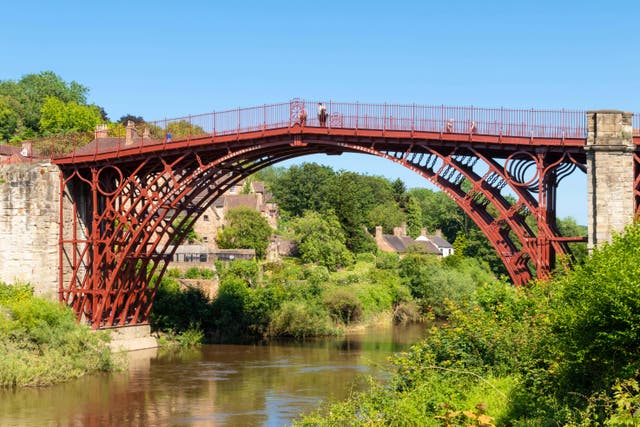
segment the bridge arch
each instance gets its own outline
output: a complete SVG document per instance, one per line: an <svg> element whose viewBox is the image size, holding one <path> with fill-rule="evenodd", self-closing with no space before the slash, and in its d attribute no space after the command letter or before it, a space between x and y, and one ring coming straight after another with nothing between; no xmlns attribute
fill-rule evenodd
<svg viewBox="0 0 640 427"><path fill-rule="evenodd" d="M292 135L287 132L262 142L225 148L224 152L212 154L206 146L196 146L174 152L141 157L134 161L117 164L77 165L67 170L61 186L76 189L69 193L83 224L86 238L69 240L62 244L66 258L72 262L72 276L61 288L61 298L94 327L146 322L156 290L154 279L163 276L178 242L185 238L186 222L197 219L216 199L239 181L261 169L288 159L317 153L334 154L348 152L379 156L409 168L439 187L467 213L487 237L497 251L516 285L522 285L534 277L547 277L556 254L568 254L566 243L549 218L549 201L562 174L580 164L568 154L543 153L511 155L502 164L481 150L460 144L435 146L425 141L413 141L408 144L388 144L381 149L366 141L328 138L324 135ZM533 215L537 220L534 231L526 219ZM534 167L533 178L524 179L526 171ZM509 188L516 198L510 198L504 194L503 188Z"/></svg>

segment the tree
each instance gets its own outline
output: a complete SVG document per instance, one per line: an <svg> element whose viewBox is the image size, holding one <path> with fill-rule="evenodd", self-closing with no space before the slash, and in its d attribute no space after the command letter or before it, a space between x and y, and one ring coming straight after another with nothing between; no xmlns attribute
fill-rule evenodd
<svg viewBox="0 0 640 427"><path fill-rule="evenodd" d="M73 102L79 105L86 105L87 88L74 81L68 83L51 71L45 71L38 74L28 74L24 76L17 82L9 80L0 81L0 94L14 99L21 107L20 111L16 111L25 128L26 136L40 134L40 124L42 109L47 98L51 97L56 98L65 103Z"/></svg>
<svg viewBox="0 0 640 427"><path fill-rule="evenodd" d="M271 190L279 206L285 217L298 217L303 215L306 210L322 211L330 207L327 197L330 190L328 187L329 180L336 175L332 168L312 163L305 163L300 166L292 166L287 170L280 174L272 185Z"/></svg>
<svg viewBox="0 0 640 427"><path fill-rule="evenodd" d="M339 268L351 265L354 261L353 255L347 248L345 244L346 238L338 220L334 214L322 214L312 211L307 211L303 216L292 221L291 226L295 234L295 238L298 244L298 250L303 261L316 263L324 266L331 271L335 271Z"/></svg>
<svg viewBox="0 0 640 427"><path fill-rule="evenodd" d="M415 238L419 236L423 225L422 222L422 211L420 206L418 202L415 197L409 196L407 203L407 225L408 233L411 237Z"/></svg>
<svg viewBox="0 0 640 427"><path fill-rule="evenodd" d="M367 224L370 229L372 229L376 226L382 226L385 233L392 233L394 227L400 226L404 222L406 221L406 215L400 208L395 201L391 200L381 201L381 203L373 207L369 212L367 216Z"/></svg>
<svg viewBox="0 0 640 427"><path fill-rule="evenodd" d="M183 239L191 244L200 239L193 229L193 225L195 221L194 218L186 218L185 215L179 215L172 223L175 232L172 238L172 243L176 245L181 243Z"/></svg>
<svg viewBox="0 0 640 427"><path fill-rule="evenodd" d="M391 183L393 190L393 195L395 200L399 205L399 206L404 208L407 202L406 187L403 181L398 178Z"/></svg>
<svg viewBox="0 0 640 427"><path fill-rule="evenodd" d="M383 198L376 195L376 188L379 183L378 178L369 177L350 172L341 172L333 177L327 185L328 192L327 198L346 234L346 245L352 251L357 253L372 252L376 250L375 242L371 236L366 234L364 228L366 224L369 211ZM387 197L391 197L390 190Z"/></svg>
<svg viewBox="0 0 640 427"><path fill-rule="evenodd" d="M10 104L10 99L7 97L0 96L0 141L7 141L11 139L15 134L19 124L19 118L17 113Z"/></svg>
<svg viewBox="0 0 640 427"><path fill-rule="evenodd" d="M260 213L253 209L246 207L230 208L226 215L227 224L223 231L218 234L217 241L219 246L224 249L243 248L247 248L254 249L258 258L264 258L266 254L266 250L269 243L269 238L272 234L272 230L267 221Z"/></svg>
<svg viewBox="0 0 640 427"><path fill-rule="evenodd" d="M66 103L59 99L54 97L47 97L42 107L40 122L40 132L44 134L56 134L70 132L80 132L91 131L95 129L96 124L100 123L101 117L99 109L95 106L80 105L73 101Z"/></svg>
<svg viewBox="0 0 640 427"><path fill-rule="evenodd" d="M125 115L120 117L120 119L116 122L125 126L127 125L130 120L136 124L141 124L146 122L142 116L136 116L131 114L127 114Z"/></svg>
<svg viewBox="0 0 640 427"><path fill-rule="evenodd" d="M169 123L166 127L166 133L172 135L172 138L185 138L191 136L197 136L202 135L207 133L200 126L191 124L191 123L185 120L179 120L181 121L173 122Z"/></svg>

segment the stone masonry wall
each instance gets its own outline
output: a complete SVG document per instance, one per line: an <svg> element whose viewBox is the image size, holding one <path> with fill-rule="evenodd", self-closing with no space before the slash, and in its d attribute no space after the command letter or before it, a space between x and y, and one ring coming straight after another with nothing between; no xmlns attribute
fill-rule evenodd
<svg viewBox="0 0 640 427"><path fill-rule="evenodd" d="M614 233L623 231L625 226L632 222L634 213L634 176L633 153L634 148L632 134L631 113L626 113L619 111L596 111L587 113L588 128L587 147L588 187L588 245L590 249L604 242L610 242Z"/></svg>
<svg viewBox="0 0 640 427"><path fill-rule="evenodd" d="M58 300L58 264L59 202L59 169L50 163L27 163L29 164L0 165L0 282L13 283L17 281L28 282L33 285L37 294Z"/></svg>

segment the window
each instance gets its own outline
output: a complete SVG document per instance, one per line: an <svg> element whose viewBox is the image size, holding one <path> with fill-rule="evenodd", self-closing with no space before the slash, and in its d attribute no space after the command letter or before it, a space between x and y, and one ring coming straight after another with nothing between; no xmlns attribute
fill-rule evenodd
<svg viewBox="0 0 640 427"><path fill-rule="evenodd" d="M208 215L204 215L203 217L203 221L209 221L209 217Z"/></svg>

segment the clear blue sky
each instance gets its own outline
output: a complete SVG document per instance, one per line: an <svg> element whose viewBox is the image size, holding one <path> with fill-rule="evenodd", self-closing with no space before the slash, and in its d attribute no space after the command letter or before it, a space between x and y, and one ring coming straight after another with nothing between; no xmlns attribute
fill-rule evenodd
<svg viewBox="0 0 640 427"><path fill-rule="evenodd" d="M4 2L0 20L0 79L19 79L22 75L51 69L67 81L74 80L90 88L89 101L104 107L112 120L130 112L150 120L286 101L295 97L341 101L382 102L526 108L615 109L640 112L640 2L622 0L612 3L589 1L355 1L250 1L96 2L84 1L36 2L27 0ZM427 186L423 178L383 160L344 157L313 157L335 167L404 179L409 187ZM575 178L561 188L559 216L571 216L586 224L586 178Z"/></svg>

